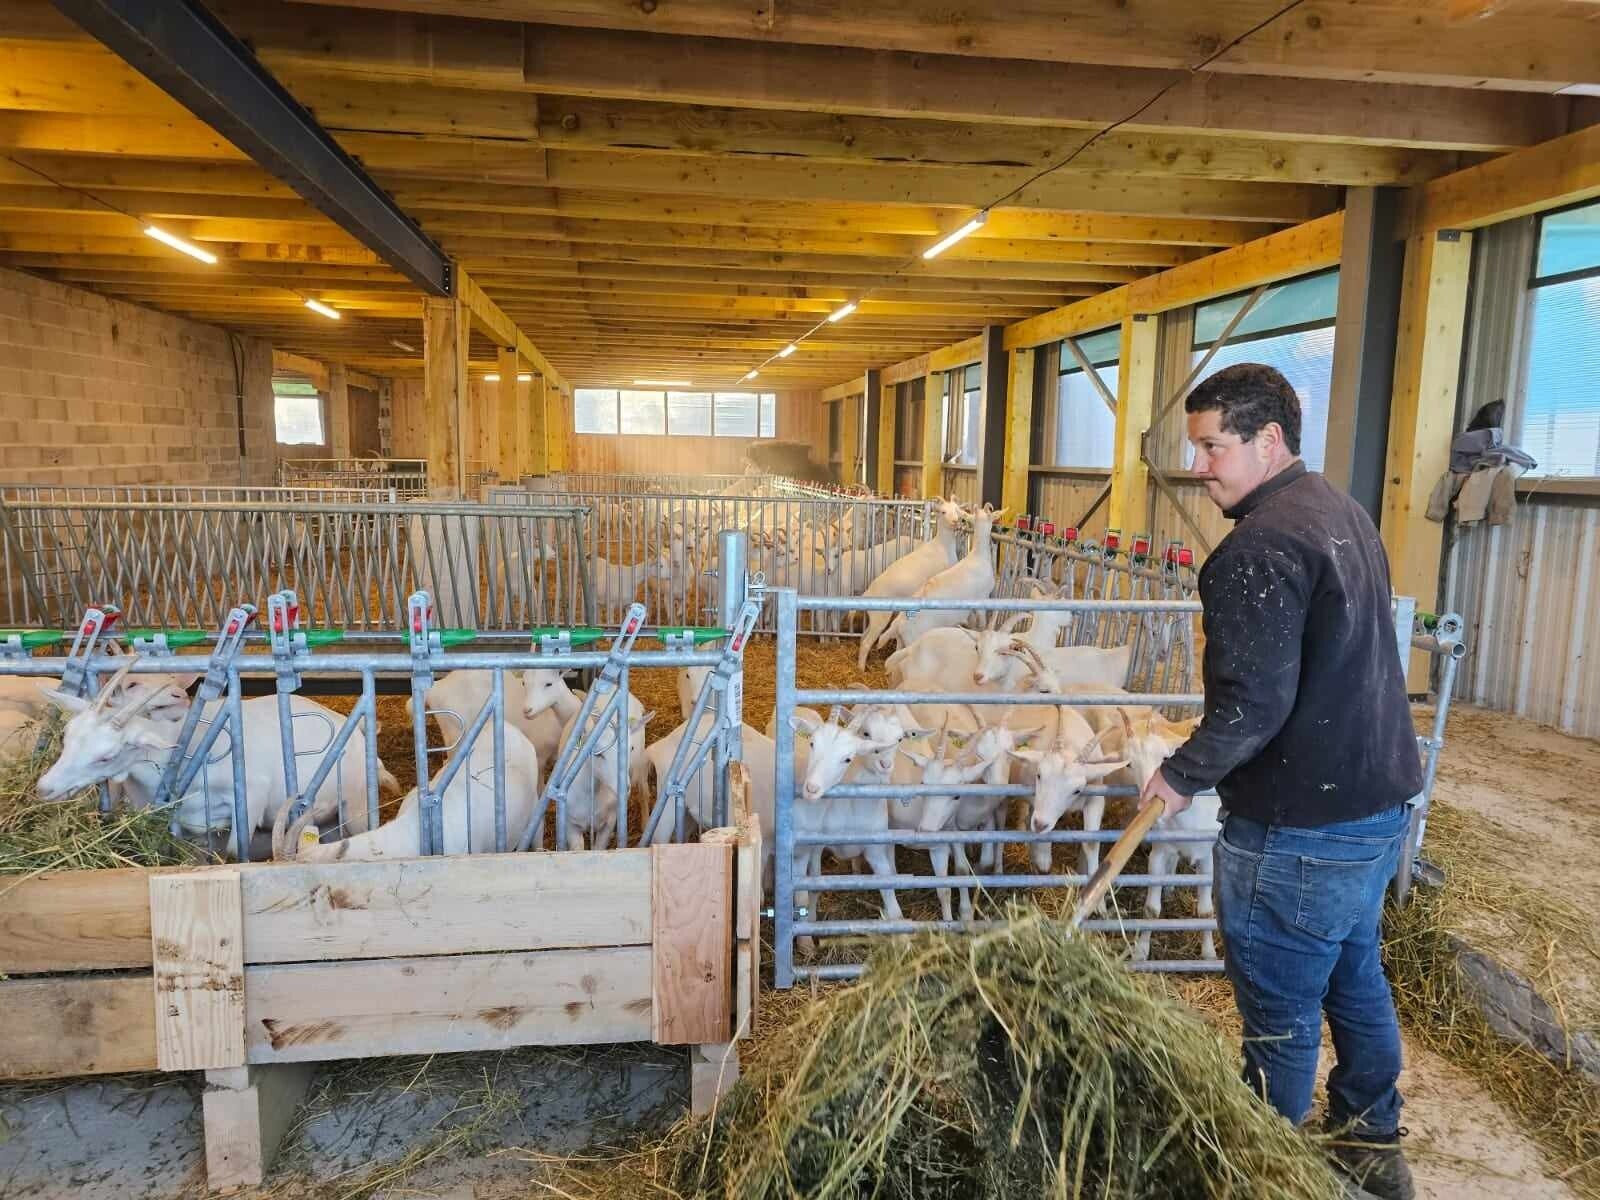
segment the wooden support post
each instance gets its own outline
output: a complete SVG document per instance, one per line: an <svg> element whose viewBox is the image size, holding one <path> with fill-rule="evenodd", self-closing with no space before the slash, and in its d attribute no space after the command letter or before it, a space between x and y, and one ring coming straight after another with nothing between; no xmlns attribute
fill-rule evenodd
<svg viewBox="0 0 1600 1200"><path fill-rule="evenodd" d="M902 386L910 388L914 385L909 381L904 384L880 384L879 390L880 396L876 437L876 491L883 496L894 496L896 492L895 475L895 455L899 406L898 399L898 389ZM869 376L880 374L874 370Z"/></svg>
<svg viewBox="0 0 1600 1200"><path fill-rule="evenodd" d="M840 420L841 442L841 483L845 485L862 483L861 464L861 421L862 399L866 393L864 380L862 396L848 396L841 400Z"/></svg>
<svg viewBox="0 0 1600 1200"><path fill-rule="evenodd" d="M1330 482L1350 493L1376 521L1381 515L1385 463L1403 263L1396 226L1402 198L1399 188L1347 188L1328 422L1323 472Z"/></svg>
<svg viewBox="0 0 1600 1200"><path fill-rule="evenodd" d="M242 1066L245 1062L245 1018L242 891L239 871L214 870L150 875L149 884L154 985L156 996L156 1046L158 1067L165 1072Z"/></svg>
<svg viewBox="0 0 1600 1200"><path fill-rule="evenodd" d="M922 415L921 448L921 493L924 498L938 497L943 491L943 424L945 372L924 375L924 397Z"/></svg>
<svg viewBox="0 0 1600 1200"><path fill-rule="evenodd" d="M461 497L465 486L465 442L464 415L467 393L467 350L470 333L467 313L459 298L424 299L424 427L430 480L435 494Z"/></svg>
<svg viewBox="0 0 1600 1200"><path fill-rule="evenodd" d="M886 401L892 407L892 388L886 388L882 382L882 373L875 369L866 371L864 378L864 400L861 431L862 481L869 491L880 494L884 492L885 485L881 471L881 412Z"/></svg>
<svg viewBox="0 0 1600 1200"><path fill-rule="evenodd" d="M527 452L523 460L525 473L535 476L546 476L549 472L547 402L547 384L544 376L537 374L528 387L528 405L526 410L527 440Z"/></svg>
<svg viewBox="0 0 1600 1200"><path fill-rule="evenodd" d="M249 1066L207 1071L202 1103L208 1188L217 1193L260 1185L316 1073L316 1063L300 1063L265 1066Z"/></svg>
<svg viewBox="0 0 1600 1200"><path fill-rule="evenodd" d="M330 456L336 458L348 457L351 453L351 416L348 389L348 374L344 364L329 364L328 371L327 404L328 420L328 443Z"/></svg>
<svg viewBox="0 0 1600 1200"><path fill-rule="evenodd" d="M523 416L525 405L518 401L528 385L519 382L520 359L515 349L502 347L497 351L497 368L499 379L496 400L496 420L497 440L494 457L490 464L499 474L502 483L515 484L522 471L520 449L522 438L521 429L525 423Z"/></svg>
<svg viewBox="0 0 1600 1200"><path fill-rule="evenodd" d="M1407 240L1389 427L1381 531L1389 557L1394 592L1415 597L1419 611L1432 611L1436 606L1443 526L1425 517L1430 491L1448 467L1464 332L1471 259L1471 233L1441 229L1411 237ZM1413 653L1407 688L1418 693L1427 687L1428 655Z"/></svg>
<svg viewBox="0 0 1600 1200"><path fill-rule="evenodd" d="M1035 348L1011 350L1010 379L1007 397L1004 449L1004 475L1002 487L1002 506L1015 516L1028 511L1029 473L1034 400Z"/></svg>
<svg viewBox="0 0 1600 1200"><path fill-rule="evenodd" d="M1152 419L1156 376L1158 323L1154 316L1138 314L1122 319L1118 387L1111 483L1107 520L1108 528L1120 529L1128 539L1136 532L1149 532L1148 473L1142 458L1143 439Z"/></svg>
<svg viewBox="0 0 1600 1200"><path fill-rule="evenodd" d="M1004 326L990 325L983 331L981 345L979 403L981 407L978 481L980 502L999 508L1004 508L1002 497L1004 478L1009 358L1004 346Z"/></svg>

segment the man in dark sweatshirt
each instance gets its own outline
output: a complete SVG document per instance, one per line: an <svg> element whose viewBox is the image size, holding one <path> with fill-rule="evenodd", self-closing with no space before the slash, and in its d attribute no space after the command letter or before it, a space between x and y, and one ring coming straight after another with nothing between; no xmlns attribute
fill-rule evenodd
<svg viewBox="0 0 1600 1200"><path fill-rule="evenodd" d="M1215 888L1227 969L1244 1027L1245 1078L1283 1115L1297 1125L1309 1114L1325 1013L1338 1060L1327 1082L1329 1126L1346 1132L1336 1149L1341 1163L1374 1196L1409 1200L1414 1190L1399 1144L1401 1046L1392 996L1379 959L1380 909L1409 825L1406 801L1421 789L1421 773L1392 617L1389 566L1379 534L1363 509L1299 459L1301 414L1297 394L1279 372L1262 364L1238 364L1211 375L1186 398L1188 433L1209 496L1236 524L1202 568L1205 712L1199 728L1150 780L1144 795L1164 798L1169 815L1184 810L1196 792L1216 788L1225 816L1214 854Z"/></svg>

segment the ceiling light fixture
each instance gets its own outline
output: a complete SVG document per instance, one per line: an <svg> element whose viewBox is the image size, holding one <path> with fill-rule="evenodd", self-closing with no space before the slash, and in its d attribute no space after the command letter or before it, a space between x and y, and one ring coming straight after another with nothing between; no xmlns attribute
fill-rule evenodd
<svg viewBox="0 0 1600 1200"><path fill-rule="evenodd" d="M858 306L856 301L850 301L829 315L827 319L828 323L835 323L847 317L854 312L855 312Z"/></svg>
<svg viewBox="0 0 1600 1200"><path fill-rule="evenodd" d="M340 312L317 300L308 298L304 302L307 308L331 320L340 320L342 316Z"/></svg>
<svg viewBox="0 0 1600 1200"><path fill-rule="evenodd" d="M922 257L926 260L931 260L982 227L987 218L988 209L979 211L972 219L923 252Z"/></svg>
<svg viewBox="0 0 1600 1200"><path fill-rule="evenodd" d="M144 232L147 236L208 265L215 265L218 261L217 256L182 238L172 234L156 226L152 225L145 228Z"/></svg>

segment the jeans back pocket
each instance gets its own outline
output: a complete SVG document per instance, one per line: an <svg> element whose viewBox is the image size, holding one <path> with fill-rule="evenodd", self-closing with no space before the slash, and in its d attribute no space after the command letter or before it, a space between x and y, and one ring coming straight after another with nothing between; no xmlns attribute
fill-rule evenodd
<svg viewBox="0 0 1600 1200"><path fill-rule="evenodd" d="M1332 860L1299 856L1299 893L1295 925L1306 932L1329 941L1339 942L1347 938L1364 916L1377 909L1392 871L1392 854L1386 849L1372 858L1356 860Z"/></svg>

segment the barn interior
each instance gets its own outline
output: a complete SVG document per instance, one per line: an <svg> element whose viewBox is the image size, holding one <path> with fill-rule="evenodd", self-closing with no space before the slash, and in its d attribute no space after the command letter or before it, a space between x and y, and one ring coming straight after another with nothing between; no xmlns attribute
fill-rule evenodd
<svg viewBox="0 0 1600 1200"><path fill-rule="evenodd" d="M811 0L6 0L0 21L0 673L34 658L70 680L69 644L91 605L132 649L216 655L236 604L258 605L252 683L223 662L216 687L303 692L353 720L404 793L445 761L439 724L411 726L406 703L430 653L540 650L604 654L637 600L654 660L632 675L654 746L679 722L675 653L715 661L747 597L764 598L741 677L749 728L827 689L897 684L864 650L847 600L937 526L939 498L998 514L995 598L1023 599L1037 576L1062 600L1125 600L1172 624L1072 624L1066 645L1133 643L1130 694L1200 691L1197 573L1231 527L1191 468L1182 398L1212 371L1247 361L1276 366L1301 398L1305 464L1357 499L1377 524L1406 616L1397 619L1422 750L1438 758L1436 853L1418 852L1419 889L1453 898L1435 925L1455 991L1408 983L1403 1008L1421 1196L1600 1197L1600 940L1592 920L1600 666L1600 5L1590 0L1266 0L837 5ZM556 1164L594 1123L616 1147L699 1104L707 1047L757 1035L745 1067L782 1039L795 1002L837 988L856 960L796 952L811 912L726 933L745 973L723 990L742 1034L663 1035L659 874L643 883L645 1012L579 1033L353 1034L308 1060L246 1037L219 1058L177 1051L150 1001L152 893L142 873L95 893L19 840L5 805L34 788L43 765L0 798L0 967L29 1036L1 1047L0 1172L27 1195L179 1195L203 1178L249 1188L361 1184L380 1195L603 1194ZM461 1136L434 1152L478 1060L413 1098L396 1070L307 1116L304 1063L488 1049L517 1059L489 1141ZM268 596L292 586L331 650L392 656L329 680L271 665ZM1225 985L1198 957L1204 911L1183 891L1161 983L1236 1036ZM75 1118L107 1132L146 1086L179 1148L111 1139L139 1168L102 1171L106 1152L60 1133ZM1477 473L1452 456L1453 438L1487 423L1532 463ZM370 1162L338 1139L377 1120L348 1099L382 1093L410 1114ZM826 903L840 945L877 912L878 893L841 882ZM307 967L286 952L238 962L241 983ZM622 807L621 854L640 853L649 800ZM800 608L786 643L777 590L839 602ZM504 942L500 952L594 953L591 943ZM687 1095L661 1045L701 1054ZM377 954L338 962L375 995ZM907 919L937 925L933 888L921 887ZM161 871L170 862L92 859L100 870ZM527 1095L571 1093L543 1124ZM292 1120L297 1144L274 1175L271 1152ZM84 931L103 913L132 950ZM54 959L37 946L83 937L91 946ZM431 632L416 649L418 588Z"/></svg>

